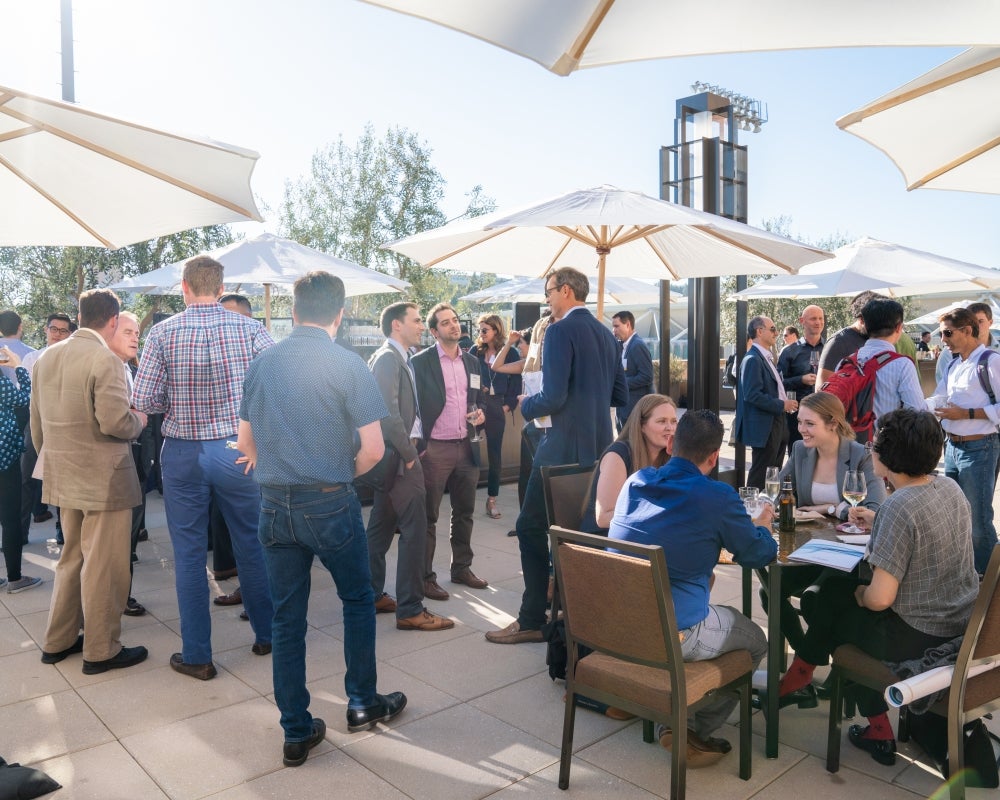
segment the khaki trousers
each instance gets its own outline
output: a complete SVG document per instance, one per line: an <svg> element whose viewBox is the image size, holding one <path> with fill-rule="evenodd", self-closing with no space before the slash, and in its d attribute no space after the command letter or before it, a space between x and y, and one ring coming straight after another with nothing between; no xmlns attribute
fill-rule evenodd
<svg viewBox="0 0 1000 800"><path fill-rule="evenodd" d="M127 601L130 584L130 543L131 509L111 511L90 511L62 508L61 515L65 543L55 571L55 579L43 649L50 654L69 648L77 639L80 627L84 625L84 643L83 658L87 661L104 661L117 655L121 649L121 616Z"/></svg>

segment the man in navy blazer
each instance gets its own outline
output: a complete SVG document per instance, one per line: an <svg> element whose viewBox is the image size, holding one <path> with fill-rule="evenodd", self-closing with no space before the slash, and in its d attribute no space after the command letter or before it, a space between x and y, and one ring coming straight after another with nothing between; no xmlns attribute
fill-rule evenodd
<svg viewBox="0 0 1000 800"><path fill-rule="evenodd" d="M573 268L563 267L550 273L546 280L545 295L555 321L546 328L542 358L542 389L539 393L521 398L521 410L526 421L548 417L552 427L543 428L543 436L536 452L517 526L525 588L518 619L503 630L486 632L486 638L491 642L505 644L542 641L541 628L545 621L549 572L548 525L540 468L547 465L574 464L590 465L597 461L613 437L610 409L627 403L628 391L614 336L584 307L590 284L586 276Z"/></svg>
<svg viewBox="0 0 1000 800"><path fill-rule="evenodd" d="M436 600L446 600L450 595L437 582L433 565L438 515L445 488L449 490L451 505L450 541L452 550L451 581L477 589L486 588L489 584L471 571L472 557L471 538L480 463L479 444L470 441L469 425L482 426L486 419L481 407L481 378L478 358L460 349L461 328L457 314L449 304L439 302L428 314L427 323L437 342L412 358L424 447L420 455L426 491L427 547L424 576L424 597ZM467 408L470 403L477 403L475 416L468 419Z"/></svg>
<svg viewBox="0 0 1000 800"><path fill-rule="evenodd" d="M640 398L653 392L653 366L650 352L643 339L635 334L635 318L631 311L620 311L612 316L612 331L616 339L622 343L621 359L628 387L629 397L628 402L617 410L618 425L623 426Z"/></svg>
<svg viewBox="0 0 1000 800"><path fill-rule="evenodd" d="M767 466L781 467L788 434L784 414L797 412L797 401L787 399L781 379L773 360L772 349L777 338L777 329L770 317L758 316L749 320L747 336L754 341L741 363L734 431L735 439L752 448L752 463L747 478L747 484L763 490Z"/></svg>

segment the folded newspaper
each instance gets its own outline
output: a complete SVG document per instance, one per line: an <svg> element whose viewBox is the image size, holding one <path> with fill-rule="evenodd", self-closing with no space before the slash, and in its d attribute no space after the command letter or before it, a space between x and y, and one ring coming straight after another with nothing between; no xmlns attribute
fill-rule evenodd
<svg viewBox="0 0 1000 800"><path fill-rule="evenodd" d="M846 572L852 571L863 557L865 550L864 546L851 545L824 539L813 539L788 555L788 560L815 564L831 567Z"/></svg>

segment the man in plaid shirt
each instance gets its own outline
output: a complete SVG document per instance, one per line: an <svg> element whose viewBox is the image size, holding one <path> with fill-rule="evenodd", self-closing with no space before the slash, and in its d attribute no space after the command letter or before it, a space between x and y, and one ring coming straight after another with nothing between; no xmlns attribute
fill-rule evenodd
<svg viewBox="0 0 1000 800"><path fill-rule="evenodd" d="M225 310L217 301L222 292L223 265L202 255L186 262L181 287L187 309L150 329L134 387L133 404L145 413L165 413L161 462L165 510L175 558L176 586L181 620L182 652L173 654L169 662L174 670L205 681L217 675L212 661L211 628L206 564L210 501L215 498L229 526L245 609L256 637L251 652L263 656L271 652L271 623L273 609L268 589L262 549L257 538L260 492L254 480L235 464L237 453L226 444L236 439L244 376L253 357L275 342L259 322Z"/></svg>

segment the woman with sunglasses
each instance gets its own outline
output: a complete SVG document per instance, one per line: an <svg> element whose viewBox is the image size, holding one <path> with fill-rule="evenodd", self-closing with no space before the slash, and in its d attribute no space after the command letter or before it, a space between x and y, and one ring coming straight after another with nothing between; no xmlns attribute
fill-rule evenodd
<svg viewBox="0 0 1000 800"><path fill-rule="evenodd" d="M500 482L502 444L506 423L505 416L516 408L521 387L521 376L496 371L492 368L510 364L520 359L516 349L503 347L508 343L503 321L498 315L484 314L477 319L478 335L475 346L469 351L480 359L482 392L484 397L485 428L487 443L488 467L488 497L486 505L486 514L495 520L503 516L497 507ZM508 350L501 359L499 352L503 349Z"/></svg>

